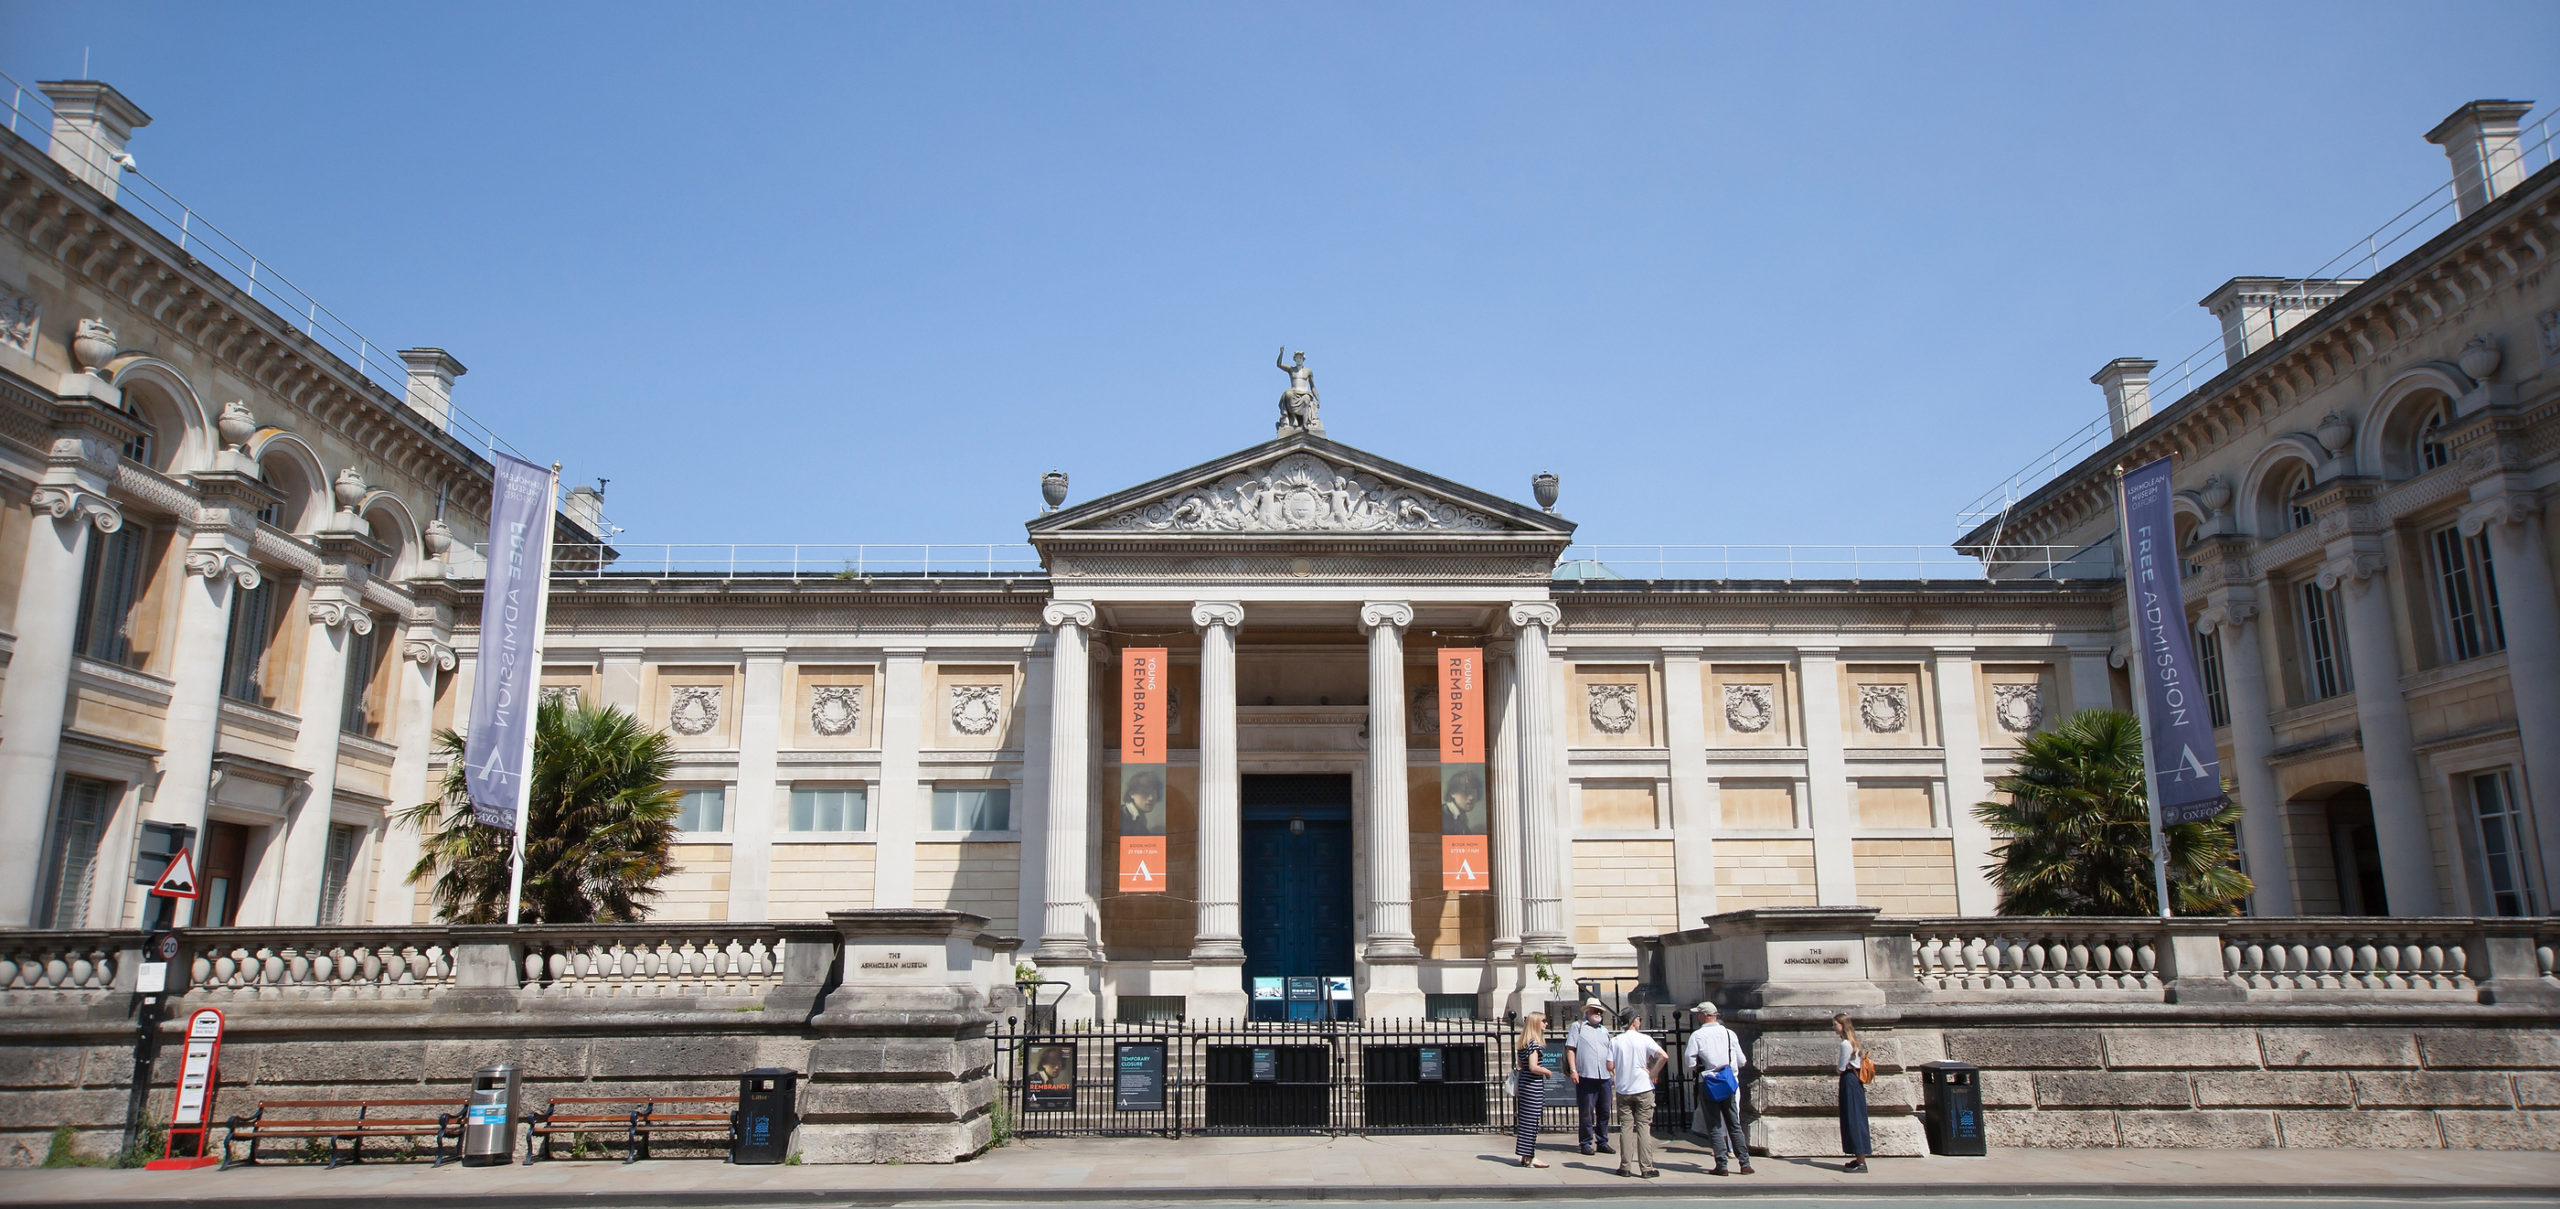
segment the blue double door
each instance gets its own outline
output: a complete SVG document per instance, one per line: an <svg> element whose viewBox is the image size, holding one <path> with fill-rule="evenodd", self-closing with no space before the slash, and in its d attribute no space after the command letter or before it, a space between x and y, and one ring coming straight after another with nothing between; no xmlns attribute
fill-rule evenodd
<svg viewBox="0 0 2560 1209"><path fill-rule="evenodd" d="M1348 774L1243 775L1239 789L1242 828L1242 924L1246 978L1336 975L1353 973L1351 779Z"/></svg>

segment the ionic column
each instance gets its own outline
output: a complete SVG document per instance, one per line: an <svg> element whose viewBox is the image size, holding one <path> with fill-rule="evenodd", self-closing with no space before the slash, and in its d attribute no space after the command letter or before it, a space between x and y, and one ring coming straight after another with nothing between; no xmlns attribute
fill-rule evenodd
<svg viewBox="0 0 2560 1209"><path fill-rule="evenodd" d="M292 762L305 773L300 796L288 809L276 899L268 922L278 926L311 926L318 920L342 730L346 645L351 634L370 634L374 618L356 602L356 587L344 580L331 580L316 588L306 610L308 625L302 653L302 676L296 702L299 725ZM355 900L361 887L349 886L350 899Z"/></svg>
<svg viewBox="0 0 2560 1209"><path fill-rule="evenodd" d="M2521 490L2508 488L2474 501L2460 516L2462 534L2487 536L2507 650L2508 676L2524 764L2522 775L2540 839L2538 858L2546 913L2551 909L2548 896L2560 887L2560 617L2542 529L2545 522L2537 499Z"/></svg>
<svg viewBox="0 0 2560 1209"><path fill-rule="evenodd" d="M0 695L0 888L0 927L51 926L53 921L33 917L45 872L40 866L55 796L56 764L67 708L74 639L90 540L121 527L121 508L105 494L117 465L117 447L87 428L71 424L56 431L48 468L29 500L35 511L19 573L15 647ZM112 397L113 389L85 375L71 375L70 386L92 383ZM79 403L66 399L64 409L76 416ZM122 877L124 870L107 870L104 875Z"/></svg>
<svg viewBox="0 0 2560 1209"><path fill-rule="evenodd" d="M271 491L242 472L210 471L192 475L201 498L176 592L177 621L168 673L173 686L163 728L160 785L143 810L151 821L185 825L200 834L205 830L213 760L218 738L222 672L235 594L254 589L262 582L262 571L249 556L258 506L275 497ZM176 921L195 923L196 901L176 900ZM200 866L205 854L200 848L193 853Z"/></svg>
<svg viewBox="0 0 2560 1209"><path fill-rule="evenodd" d="M1044 920L1035 960L1041 967L1081 967L1094 960L1087 913L1087 833L1089 809L1088 740L1088 630L1096 615L1092 604L1079 602L1054 602L1044 607L1043 620L1056 631L1052 653Z"/></svg>
<svg viewBox="0 0 2560 1209"><path fill-rule="evenodd" d="M1491 977L1485 1018L1494 1019L1511 1012L1539 1010L1537 1005L1519 1003L1522 977L1518 964L1523 918L1519 761L1519 705L1514 659L1515 643L1493 642L1487 644L1490 839L1489 846L1495 897L1494 927L1486 958Z"/></svg>
<svg viewBox="0 0 2560 1209"><path fill-rule="evenodd" d="M1562 825L1559 785L1560 722L1556 708L1556 682L1549 649L1551 630L1560 620L1560 609L1550 602L1513 603L1507 614L1517 633L1516 696L1518 707L1523 915L1521 940L1524 956L1543 954L1570 989L1571 964L1576 952L1565 926L1566 863L1571 845ZM1525 993L1544 994L1543 988L1530 986Z"/></svg>
<svg viewBox="0 0 2560 1209"><path fill-rule="evenodd" d="M425 621L414 616L406 629L400 657L396 664L394 732L397 748L391 775L394 818L385 828L381 875L375 893L374 923L404 927L418 920L418 895L432 890L408 880L422 847L420 831L397 821L396 813L436 796L429 777L433 753L435 686L440 674L457 667L457 657L450 643L449 621L439 617L440 610L428 610ZM425 586L412 583L413 592Z"/></svg>
<svg viewBox="0 0 2560 1209"><path fill-rule="evenodd" d="M1243 1019L1250 1008L1241 976L1240 865L1241 838L1236 699L1236 630L1243 618L1242 605L1230 602L1203 602L1194 605L1191 618L1201 631L1198 827L1198 886L1197 922L1193 950L1194 982L1186 1009L1195 1019Z"/></svg>
<svg viewBox="0 0 2560 1209"><path fill-rule="evenodd" d="M2317 583L2322 592L2341 586L2364 764L2382 862L2389 913L2396 916L2435 916L2440 910L2433 843L2425 819L2412 732L2400 683L2400 668L2384 554L2379 548L2348 546L2334 553L2318 572Z"/></svg>
<svg viewBox="0 0 2560 1209"><path fill-rule="evenodd" d="M2239 837L2247 869L2256 887L2250 899L2253 911L2260 916L2290 916L2296 911L2285 839L2281 791L2269 759L2274 743L2257 621L2259 610L2250 593L2229 590L2216 593L2198 621L2198 631L2211 630L2218 635L2233 751L2231 772L2241 803Z"/></svg>
<svg viewBox="0 0 2560 1209"><path fill-rule="evenodd" d="M1411 926L1410 832L1405 737L1403 630L1413 619L1410 604L1372 601L1362 606L1361 623L1369 633L1369 742L1366 852L1370 902L1366 952L1370 958L1418 957Z"/></svg>

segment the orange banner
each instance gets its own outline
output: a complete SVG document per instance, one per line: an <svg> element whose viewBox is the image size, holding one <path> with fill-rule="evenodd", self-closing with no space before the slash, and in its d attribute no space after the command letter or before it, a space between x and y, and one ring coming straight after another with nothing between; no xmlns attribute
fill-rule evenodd
<svg viewBox="0 0 2560 1209"><path fill-rule="evenodd" d="M1438 653L1441 750L1440 761L1444 764L1484 764L1484 727L1482 716L1482 650L1478 648L1441 648Z"/></svg>
<svg viewBox="0 0 2560 1209"><path fill-rule="evenodd" d="M1168 650L1162 648L1127 648L1122 651L1122 764L1162 764L1165 758Z"/></svg>
<svg viewBox="0 0 2560 1209"><path fill-rule="evenodd" d="M1165 864L1166 842L1163 836L1122 836L1120 842L1119 888L1122 893L1160 893L1166 890Z"/></svg>
<svg viewBox="0 0 2560 1209"><path fill-rule="evenodd" d="M1443 891L1482 891L1490 889L1487 837L1482 835L1443 835L1442 840Z"/></svg>

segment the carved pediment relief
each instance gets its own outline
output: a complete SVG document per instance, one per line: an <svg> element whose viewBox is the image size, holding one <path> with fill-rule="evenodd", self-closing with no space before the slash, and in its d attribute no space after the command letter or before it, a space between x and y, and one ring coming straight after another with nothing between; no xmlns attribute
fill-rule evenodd
<svg viewBox="0 0 2560 1209"><path fill-rule="evenodd" d="M1293 452L1268 464L1231 473L1210 482L1174 490L1144 503L1096 519L1088 528L1113 531L1268 533L1498 532L1510 528L1487 514L1415 488L1401 486L1355 468L1339 466L1310 452Z"/></svg>

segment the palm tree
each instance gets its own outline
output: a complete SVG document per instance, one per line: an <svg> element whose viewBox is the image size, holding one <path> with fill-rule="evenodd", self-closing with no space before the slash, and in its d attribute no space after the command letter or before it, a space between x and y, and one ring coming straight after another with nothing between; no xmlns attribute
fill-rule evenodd
<svg viewBox="0 0 2560 1209"><path fill-rule="evenodd" d="M2140 730L2133 714L2093 708L2070 717L2053 730L2031 737L2020 751L2013 772L1995 783L2000 799L1976 804L1972 813L2004 841L1993 848L2001 915L2142 916L2157 914ZM2253 883L2234 866L2236 802L2211 820L2167 827L2170 891L2180 915L2235 915Z"/></svg>
<svg viewBox="0 0 2560 1209"><path fill-rule="evenodd" d="M537 713L521 912L522 923L630 922L645 919L659 879L672 870L669 857L679 793L666 783L673 762L667 738L613 706L571 707L556 700L543 702ZM438 799L401 811L400 820L422 833L422 855L409 875L413 881L428 882L439 914L454 923L504 923L512 839L508 832L475 822L464 776L465 738L447 729L435 737L448 766Z"/></svg>

